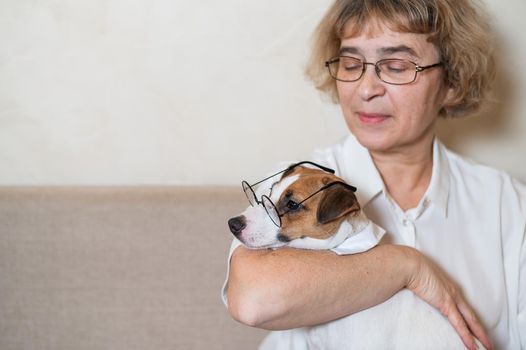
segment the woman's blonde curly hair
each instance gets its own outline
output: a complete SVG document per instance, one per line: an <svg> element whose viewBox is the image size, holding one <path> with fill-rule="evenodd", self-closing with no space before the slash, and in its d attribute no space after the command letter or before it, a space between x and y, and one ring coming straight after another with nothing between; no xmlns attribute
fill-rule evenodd
<svg viewBox="0 0 526 350"><path fill-rule="evenodd" d="M336 82L330 75L324 64L328 60L338 55L342 38L346 35L356 35L373 19L390 26L390 28L397 31L430 35L428 40L438 48L441 60L444 64L445 84L453 89L453 98L439 112L440 116L449 117L463 116L476 112L488 98L495 75L495 64L493 38L489 17L480 4L472 0L336 0L322 19L313 36L313 49L306 70L308 76L319 90L328 94L334 102L338 102Z"/></svg>

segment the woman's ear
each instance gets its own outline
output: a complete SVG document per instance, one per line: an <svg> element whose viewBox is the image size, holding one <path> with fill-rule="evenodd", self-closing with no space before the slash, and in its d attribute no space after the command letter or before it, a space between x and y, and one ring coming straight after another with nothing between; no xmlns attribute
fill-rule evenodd
<svg viewBox="0 0 526 350"><path fill-rule="evenodd" d="M448 106L453 102L455 95L455 90L453 87L449 87L445 89L447 90L446 91L444 99L443 104L444 107Z"/></svg>
<svg viewBox="0 0 526 350"><path fill-rule="evenodd" d="M450 109L455 103L455 101L456 89L452 87L444 87L445 92L442 92L444 95L439 113L439 115L448 115L448 109Z"/></svg>
<svg viewBox="0 0 526 350"><path fill-rule="evenodd" d="M325 224L349 214L356 211L360 210L360 206L353 191L343 186L333 186L323 191L323 198L320 201L317 212L317 221L321 224Z"/></svg>

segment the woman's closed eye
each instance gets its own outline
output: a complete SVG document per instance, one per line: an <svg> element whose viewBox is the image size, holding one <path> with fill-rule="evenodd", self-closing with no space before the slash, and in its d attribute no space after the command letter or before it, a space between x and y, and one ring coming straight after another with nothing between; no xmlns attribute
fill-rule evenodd
<svg viewBox="0 0 526 350"><path fill-rule="evenodd" d="M362 62L356 59L348 59L342 58L340 61L340 67L347 71L353 71L362 70L363 68Z"/></svg>
<svg viewBox="0 0 526 350"><path fill-rule="evenodd" d="M408 71L409 69L414 68L414 65L408 63L404 61L394 60L390 60L382 62L381 66L381 70L385 70L387 74L388 73L404 73Z"/></svg>

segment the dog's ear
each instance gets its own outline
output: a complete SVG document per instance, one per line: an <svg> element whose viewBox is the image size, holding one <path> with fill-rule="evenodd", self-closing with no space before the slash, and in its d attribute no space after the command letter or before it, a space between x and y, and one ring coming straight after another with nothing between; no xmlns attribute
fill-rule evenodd
<svg viewBox="0 0 526 350"><path fill-rule="evenodd" d="M317 216L317 221L322 224L325 224L349 214L356 211L360 210L360 206L353 191L343 186L338 185L327 188L323 192L323 196L318 207Z"/></svg>

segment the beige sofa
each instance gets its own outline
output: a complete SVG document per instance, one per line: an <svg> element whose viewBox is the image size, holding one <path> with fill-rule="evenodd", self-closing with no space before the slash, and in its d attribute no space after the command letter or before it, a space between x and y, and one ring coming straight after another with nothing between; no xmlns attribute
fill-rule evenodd
<svg viewBox="0 0 526 350"><path fill-rule="evenodd" d="M77 350L224 349L254 349L266 332L240 325L230 318L220 300L220 291L225 274L226 258L231 239L226 220L248 205L240 188L134 187L89 188L41 187L22 188L0 187L0 349L5 350Z"/></svg>

